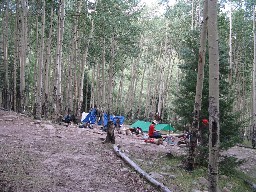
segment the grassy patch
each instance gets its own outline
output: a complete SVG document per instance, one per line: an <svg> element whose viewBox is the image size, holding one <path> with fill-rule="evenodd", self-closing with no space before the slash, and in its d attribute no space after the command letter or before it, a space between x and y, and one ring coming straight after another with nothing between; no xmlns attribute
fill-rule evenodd
<svg viewBox="0 0 256 192"><path fill-rule="evenodd" d="M252 147L252 141L250 140L244 139L243 143L241 144L247 147Z"/></svg>
<svg viewBox="0 0 256 192"><path fill-rule="evenodd" d="M207 190L207 185L208 171L207 167L198 167L192 172L188 172L182 168L182 163L185 157L176 157L169 154L157 154L153 155L144 151L146 153L137 152L133 151L130 155L130 158L144 170L148 173L153 172L158 173L164 177L156 179L165 184L170 190L175 191L191 191L192 189L203 190ZM223 161L220 165L219 185L221 189L226 188L233 192L239 192L244 191L248 192L252 191L249 186L245 181L246 180L251 182L256 183L255 179L253 179L247 175L237 170L236 167L242 162L237 162L235 159L229 158Z"/></svg>

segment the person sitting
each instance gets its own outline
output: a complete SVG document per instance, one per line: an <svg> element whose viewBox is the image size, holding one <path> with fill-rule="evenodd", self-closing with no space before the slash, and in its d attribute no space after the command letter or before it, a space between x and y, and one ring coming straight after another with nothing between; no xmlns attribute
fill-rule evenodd
<svg viewBox="0 0 256 192"><path fill-rule="evenodd" d="M162 138L161 132L160 134L159 132L155 130L155 126L156 122L154 120L149 127L149 129L148 134L150 138Z"/></svg>

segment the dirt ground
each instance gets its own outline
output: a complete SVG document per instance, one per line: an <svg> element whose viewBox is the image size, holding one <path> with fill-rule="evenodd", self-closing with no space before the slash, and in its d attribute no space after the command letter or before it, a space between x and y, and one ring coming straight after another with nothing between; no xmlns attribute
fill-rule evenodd
<svg viewBox="0 0 256 192"><path fill-rule="evenodd" d="M134 192L154 192L159 190L150 184L118 157L113 150L113 145L109 144L103 144L102 140L106 137L106 133L100 131L99 126L92 129L84 129L73 126L65 127L67 126L53 124L49 121L42 121L34 120L21 114L0 110L0 192L10 192L15 191L22 192L43 191L66 192L89 192L93 191L102 192ZM145 143L143 138L132 135L116 135L116 143L128 154L134 151L150 155L157 153L165 154L171 152L178 155L184 153L184 150L180 147L168 145L157 145ZM226 154L236 156L247 160L242 170L248 173L255 173L256 150L235 147L226 152Z"/></svg>

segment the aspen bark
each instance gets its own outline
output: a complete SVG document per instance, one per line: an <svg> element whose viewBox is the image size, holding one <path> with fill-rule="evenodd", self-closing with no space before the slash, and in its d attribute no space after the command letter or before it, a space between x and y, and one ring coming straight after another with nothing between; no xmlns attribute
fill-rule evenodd
<svg viewBox="0 0 256 192"><path fill-rule="evenodd" d="M26 0L19 0L17 4L21 7L18 10L19 19L18 20L19 26L18 24L19 36L19 61L20 69L20 73L19 96L19 104L20 102L19 108L19 112L23 112L25 111L26 101L25 79L25 66L26 62L27 38L27 10L28 4Z"/></svg>
<svg viewBox="0 0 256 192"><path fill-rule="evenodd" d="M45 62L44 73L44 77L43 100L43 105L42 103L43 113L44 117L47 118L49 114L49 109L50 105L49 104L50 100L49 96L49 74L51 62L51 46L52 40L53 22L53 4L51 7L50 24L49 34L48 34L46 46L46 53Z"/></svg>
<svg viewBox="0 0 256 192"><path fill-rule="evenodd" d="M159 61L160 64L159 69L159 73L160 71L159 76L160 80L159 81L158 98L157 111L159 116L161 116L163 104L163 91L164 83L163 79L164 67L162 62L161 61L160 59Z"/></svg>
<svg viewBox="0 0 256 192"><path fill-rule="evenodd" d="M103 38L102 59L102 105L105 110L106 106L106 92L105 77L105 67L106 63L105 59L106 51L106 47L105 47L106 45L105 38Z"/></svg>
<svg viewBox="0 0 256 192"><path fill-rule="evenodd" d="M6 3L5 10L5 14L2 25L3 25L3 61L5 72L5 78L3 88L3 107L8 110L10 109L10 93L9 76L9 66L8 61L9 63L8 56L8 48L9 40L8 42L9 24L9 0L7 0Z"/></svg>
<svg viewBox="0 0 256 192"><path fill-rule="evenodd" d="M69 57L68 70L68 76L69 80L68 82L67 89L68 99L67 110L70 110L74 108L73 91L73 81L74 79L72 78L73 62L72 64L73 59L73 55L71 53Z"/></svg>
<svg viewBox="0 0 256 192"><path fill-rule="evenodd" d="M133 57L131 67L130 78L131 76L129 87L127 91L127 93L125 103L129 103L130 104L129 107L126 108L125 113L126 115L127 113L127 118L131 118L132 117L133 109L133 105L132 105L134 94L133 94L135 79L135 74L134 76L136 69L135 59Z"/></svg>
<svg viewBox="0 0 256 192"><path fill-rule="evenodd" d="M13 109L16 113L17 111L17 68L18 52L19 41L18 24L18 11L16 7L16 12L17 14L15 18L15 44L14 49L15 47L14 54L14 63L13 82L14 80L13 85ZM16 0L16 4L18 4L17 0Z"/></svg>
<svg viewBox="0 0 256 192"><path fill-rule="evenodd" d="M81 77L80 86L80 91L79 91L80 93L78 103L78 109L81 113L82 109L81 110L82 105L84 96L83 94L84 82L85 75L85 71L87 64L86 60L87 60L88 51L90 42L92 38L94 30L94 22L95 21L91 20L91 28L88 40L87 41L86 47L82 55L82 67L81 74L80 79ZM86 109L87 107L87 102L86 104ZM86 98L87 100L87 97Z"/></svg>
<svg viewBox="0 0 256 192"><path fill-rule="evenodd" d="M149 117L150 112L151 114L150 107L150 101L151 97L150 99L151 91L151 84L152 82L151 77L149 77L147 85L147 93L145 103L146 103L144 115L145 117ZM150 76L151 72L151 68L149 68L149 73L148 73Z"/></svg>
<svg viewBox="0 0 256 192"><path fill-rule="evenodd" d="M116 105L115 103L116 109L117 114L120 114L121 116L121 110L122 96L123 88L123 84L124 70L122 70L121 79L120 77L118 92L116 100Z"/></svg>
<svg viewBox="0 0 256 192"><path fill-rule="evenodd" d="M73 56L72 64L73 68L72 70L73 74L73 86L74 92L73 90L74 96L73 101L74 99L74 105L72 109L73 114L78 115L78 94L79 86L78 81L78 77L80 80L80 76L78 74L79 67L78 50L79 32L78 27L78 23L80 15L81 8L81 4L82 5L80 0L77 1L76 9L76 13L74 21L73 32L73 52L72 50Z"/></svg>
<svg viewBox="0 0 256 192"><path fill-rule="evenodd" d="M43 81L42 83L43 72L44 54L44 40L45 20L45 0L42 0L43 5L42 8L42 13L41 30L41 40L39 52L39 60L38 73L38 77L37 94L37 110L36 116L39 118L41 118L42 114L42 97Z"/></svg>
<svg viewBox="0 0 256 192"><path fill-rule="evenodd" d="M209 179L208 180L208 188L209 192L219 192L218 178L219 172L218 166L219 158L219 135L220 131L219 116L219 56L218 39L217 16L217 0L208 0L208 30L209 52L209 110L208 108L209 114L209 156L208 175Z"/></svg>
<svg viewBox="0 0 256 192"><path fill-rule="evenodd" d="M254 52L253 69L253 75L252 92L252 108L253 106L252 113L252 134L255 134L256 130L256 26L255 28L256 24L256 7L254 4L253 11L253 28L254 44Z"/></svg>
<svg viewBox="0 0 256 192"><path fill-rule="evenodd" d="M95 104L95 91L94 93L95 87L95 73L96 75L95 70L95 66L93 66L92 69L91 73L92 73L91 77L92 76L91 86L91 90L89 91L91 91L90 104L90 108L93 108Z"/></svg>
<svg viewBox="0 0 256 192"><path fill-rule="evenodd" d="M142 111L141 112L142 104L142 98L144 85L144 81L146 70L146 65L145 63L143 70L142 78L141 82L140 91L138 98L138 113L139 117L140 115Z"/></svg>
<svg viewBox="0 0 256 192"><path fill-rule="evenodd" d="M96 89L95 94L95 102L98 107L99 107L99 99L100 101L99 97L99 93L100 89L99 90L100 75L100 64L95 58L96 72L96 80L95 91Z"/></svg>
<svg viewBox="0 0 256 192"><path fill-rule="evenodd" d="M233 73L232 75L233 67L232 52L232 0L230 0L230 13L229 18L230 16L230 21L229 36L229 84L232 84L232 77Z"/></svg>
<svg viewBox="0 0 256 192"><path fill-rule="evenodd" d="M192 10L191 17L192 15L191 20L191 30L195 29L194 28L194 0L192 0Z"/></svg>
<svg viewBox="0 0 256 192"><path fill-rule="evenodd" d="M203 19L202 23L200 39L200 45L199 52L198 65L197 78L196 91L194 107L193 116L193 120L191 134L188 159L187 169L189 170L193 170L196 157L196 149L198 140L199 128L199 121L201 108L203 87L204 75L205 55L206 49L207 27L207 23L208 17L207 18L208 11L208 0L205 0L204 3Z"/></svg>
<svg viewBox="0 0 256 192"><path fill-rule="evenodd" d="M87 78L86 83L86 89L85 102L85 110L86 112L89 111L88 103L88 99L89 87L89 82Z"/></svg>
<svg viewBox="0 0 256 192"><path fill-rule="evenodd" d="M62 109L61 110L62 95L61 88L62 76L61 78L62 72L62 60L61 62L62 56L62 47L64 28L64 6L65 0L59 0L59 6L58 19L57 38L56 56L55 73L56 73L55 76L56 77L54 90L55 100L55 117L57 121L61 115Z"/></svg>
<svg viewBox="0 0 256 192"><path fill-rule="evenodd" d="M36 15L36 46L35 51L36 61L34 67L34 77L33 75L34 85L33 89L34 95L33 94L34 98L33 113L34 118L35 116L36 118L37 107L38 109L37 105L38 99L38 88L37 90L38 84L38 75L39 69L38 71L39 65L39 56L38 56L40 51L39 48L39 24L38 20L39 16L39 11L40 10L36 9L37 14ZM38 1L37 2L38 4Z"/></svg>
<svg viewBox="0 0 256 192"><path fill-rule="evenodd" d="M108 86L108 111L113 112L112 109L113 111L113 86L114 76L113 72L114 66L115 53L116 45L114 34L113 34L111 38L111 58L109 66L108 75L109 75Z"/></svg>

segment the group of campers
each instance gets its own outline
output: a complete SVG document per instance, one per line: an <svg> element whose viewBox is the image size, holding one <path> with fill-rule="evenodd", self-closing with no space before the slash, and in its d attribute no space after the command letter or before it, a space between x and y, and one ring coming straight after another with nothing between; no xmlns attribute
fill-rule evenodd
<svg viewBox="0 0 256 192"><path fill-rule="evenodd" d="M154 142L157 140L166 140L168 144L173 144L177 142L174 142L175 138L178 138L177 145L181 144L185 144L187 145L190 139L190 135L188 130L184 131L184 133L178 136L172 137L174 136L168 136L164 135L158 130L156 130L156 125L161 123L162 120L159 114L157 112L153 117L154 120L151 122L148 128L148 134L144 134L142 129L140 127L132 128L125 130L121 129L124 119L121 120L118 118L123 116L111 116L111 120L110 118L110 114L108 117L105 117L105 114L101 114L98 110L94 108L94 122L92 123L91 124L90 120L82 121L83 117L82 116L81 123L78 128L88 128L93 129L93 124L100 125L102 131L108 132L107 133L108 137L107 135L108 140L112 143L114 143L114 129L119 134L123 132L123 131L128 135L128 130L131 134L135 134L137 135L141 134L145 140L145 142L149 141L150 142ZM75 121L75 119L74 115L69 115L69 114L65 116L64 115L63 121L69 125L70 123ZM208 120L203 118L202 123L205 126L209 125L208 124ZM100 124L98 123L103 120L106 118L104 123Z"/></svg>

